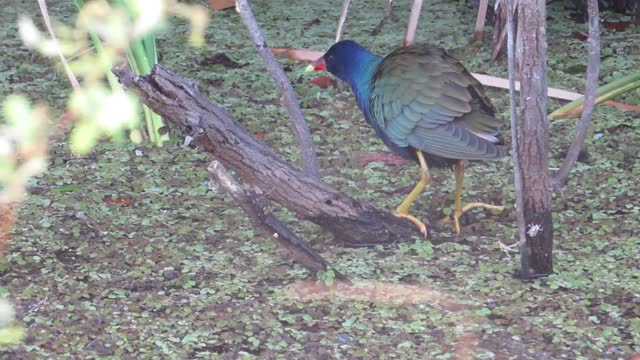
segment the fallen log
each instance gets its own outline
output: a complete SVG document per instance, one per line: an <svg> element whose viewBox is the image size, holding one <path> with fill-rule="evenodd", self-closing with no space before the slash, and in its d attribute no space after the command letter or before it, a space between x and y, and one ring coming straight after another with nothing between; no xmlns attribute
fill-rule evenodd
<svg viewBox="0 0 640 360"><path fill-rule="evenodd" d="M233 170L242 181L261 190L267 198L287 208L302 218L314 222L333 234L336 241L353 246L366 246L406 241L419 234L417 228L409 221L360 202L342 193L325 183L303 173L278 156L268 147L242 128L234 118L223 108L212 103L199 93L195 82L185 79L156 64L148 76L136 77L127 65L114 68L113 72L124 86L136 92L144 103L170 123L193 138L197 147L210 153L227 168Z"/></svg>

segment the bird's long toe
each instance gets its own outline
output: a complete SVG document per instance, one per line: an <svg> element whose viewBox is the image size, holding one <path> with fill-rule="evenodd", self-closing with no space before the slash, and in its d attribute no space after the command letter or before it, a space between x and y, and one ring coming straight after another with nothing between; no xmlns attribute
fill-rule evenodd
<svg viewBox="0 0 640 360"><path fill-rule="evenodd" d="M505 207L501 206L477 202L473 202L466 205L460 209L455 211L452 215L446 216L439 220L439 222L448 222L452 221L454 224L455 234L460 235L462 231L462 228L460 219L470 210L476 208L482 208L493 211L498 212L504 211Z"/></svg>
<svg viewBox="0 0 640 360"><path fill-rule="evenodd" d="M427 228L425 224L413 216L407 213L403 213L399 212L396 211L395 216L407 219L414 223L418 228L420 233L426 238L427 238L428 234Z"/></svg>

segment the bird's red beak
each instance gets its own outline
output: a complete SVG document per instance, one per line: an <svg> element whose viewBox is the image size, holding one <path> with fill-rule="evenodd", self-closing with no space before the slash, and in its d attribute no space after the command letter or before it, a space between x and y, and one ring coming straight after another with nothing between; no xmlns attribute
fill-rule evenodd
<svg viewBox="0 0 640 360"><path fill-rule="evenodd" d="M326 65L324 59L324 57L320 57L320 58L312 62L305 70L306 72L315 71L322 71L326 70Z"/></svg>

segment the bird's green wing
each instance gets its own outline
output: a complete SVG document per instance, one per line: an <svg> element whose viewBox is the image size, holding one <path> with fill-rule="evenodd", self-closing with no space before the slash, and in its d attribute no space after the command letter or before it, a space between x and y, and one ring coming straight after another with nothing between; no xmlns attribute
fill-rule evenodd
<svg viewBox="0 0 640 360"><path fill-rule="evenodd" d="M504 156L504 152L493 144L502 122L495 117L495 110L485 95L481 85L459 62L440 49L424 45L414 45L395 50L380 63L372 80L372 88L370 104L372 119L393 142L399 146L410 146L432 154L448 158L474 160L499 158Z"/></svg>

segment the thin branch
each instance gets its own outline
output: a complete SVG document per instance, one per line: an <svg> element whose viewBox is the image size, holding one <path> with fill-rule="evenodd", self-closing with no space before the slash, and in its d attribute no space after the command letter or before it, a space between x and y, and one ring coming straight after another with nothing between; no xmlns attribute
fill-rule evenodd
<svg viewBox="0 0 640 360"><path fill-rule="evenodd" d="M497 59L499 57L505 41L506 35L507 27L501 29L496 43L492 52L492 54L489 61L489 65L493 65L493 64Z"/></svg>
<svg viewBox="0 0 640 360"><path fill-rule="evenodd" d="M477 17L475 27L474 37L474 41L481 41L483 37L485 23L488 5L488 0L480 0L479 3Z"/></svg>
<svg viewBox="0 0 640 360"><path fill-rule="evenodd" d="M414 0L412 7L411 12L404 39L403 45L406 46L411 45L415 40L417 26L421 11L423 0Z"/></svg>
<svg viewBox="0 0 640 360"><path fill-rule="evenodd" d="M257 50L264 62L267 70L272 76L279 90L283 95L287 108L292 128L301 148L301 155L304 165L304 172L312 177L319 178L319 169L318 162L309 128L298 102L297 97L286 75L275 59L265 41L257 24L247 0L236 0L236 7L247 29L256 46Z"/></svg>
<svg viewBox="0 0 640 360"><path fill-rule="evenodd" d="M68 78L75 92L81 89L78 81L75 75L71 69L62 51L58 40L51 24L45 0L38 0L38 2L45 24L53 42L54 42L58 55L63 65Z"/></svg>
<svg viewBox="0 0 640 360"><path fill-rule="evenodd" d="M337 27L335 39L335 42L341 41L340 40L344 31L344 25L346 21L348 10L351 0L343 0L342 8L341 9L341 13Z"/></svg>
<svg viewBox="0 0 640 360"><path fill-rule="evenodd" d="M269 202L264 196L252 191L245 191L228 173L222 164L217 161L212 161L207 169L211 177L209 186L213 191L219 186L223 188L225 192L232 196L236 203L246 214L255 226L259 228L272 237L273 241L289 253L295 261L299 263L309 271L314 276L320 271L333 270L336 279L345 282L350 282L345 276L333 268L312 248L288 229L285 224L269 211Z"/></svg>
<svg viewBox="0 0 640 360"><path fill-rule="evenodd" d="M378 35L382 29L382 28L387 20L391 17L393 8L393 1L395 0L388 0L387 6L385 7L384 11L384 15L383 17L377 25L371 32L371 35L374 36Z"/></svg>
<svg viewBox="0 0 640 360"><path fill-rule="evenodd" d="M600 60L599 10L598 9L598 0L588 0L589 27L588 50L588 60L586 80L586 86L584 108L579 122L577 125L575 138L568 151L565 160L560 169L551 180L552 187L557 189L563 186L567 180L571 170L576 162L585 140L590 123L591 122L597 94Z"/></svg>
<svg viewBox="0 0 640 360"><path fill-rule="evenodd" d="M526 241L526 229L524 213L524 199L522 171L519 156L519 151L517 109L515 90L515 52L514 45L515 41L514 34L514 11L515 7L514 2L519 0L507 0L507 45L508 61L509 83L510 111L511 132L512 140L512 155L516 204L517 225L518 233L518 241L521 258L521 274L529 274L529 266L528 262L529 256Z"/></svg>

